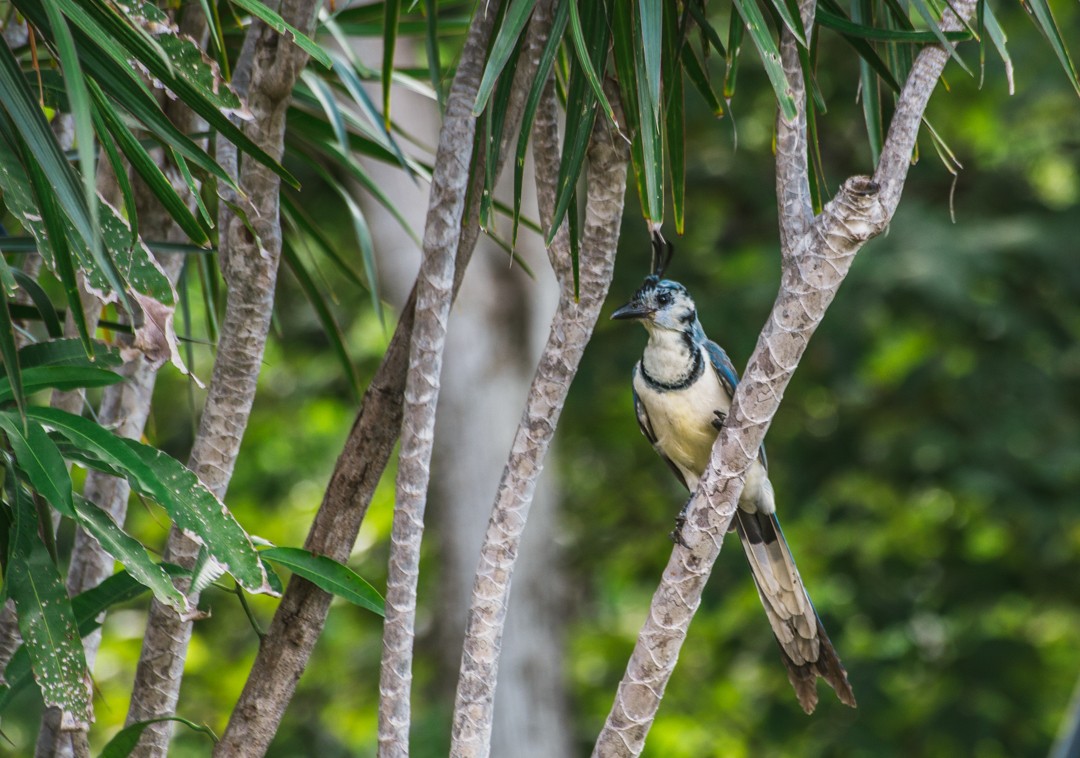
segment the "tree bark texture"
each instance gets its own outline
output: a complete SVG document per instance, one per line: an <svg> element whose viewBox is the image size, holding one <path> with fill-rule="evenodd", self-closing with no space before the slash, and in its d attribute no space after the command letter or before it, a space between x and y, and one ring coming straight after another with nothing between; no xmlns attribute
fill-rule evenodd
<svg viewBox="0 0 1080 758"><path fill-rule="evenodd" d="M560 300L499 487L482 548L470 605L454 712L451 755L484 758L490 754L496 682L513 572L533 495L568 392L610 286L621 223L629 149L604 118L597 117L590 143L586 214L579 265L579 298L575 298L572 276L568 278L570 247L564 225L549 250L561 287ZM542 224L551 228L559 154L551 139L556 105L552 83L545 90L544 115L537 123L536 156ZM618 102L615 91L611 102Z"/></svg>
<svg viewBox="0 0 1080 758"><path fill-rule="evenodd" d="M885 231L897 205L910 163L922 115L948 57L948 51L931 44L919 54L902 91L875 176L849 178L820 214L801 227L805 206L801 184L806 181L806 148L805 119L779 124L777 172L785 178L779 192L783 230L781 289L736 392L727 420L714 446L711 462L694 495L683 536L689 547L676 547L666 567L608 717L596 743L593 756L639 756L706 583L733 516L746 473L779 406L784 391L809 342L863 243ZM782 56L789 83L802 76L796 56ZM955 6L968 19L973 12L974 1L964 0ZM960 25L955 15L948 11L942 28L953 30ZM801 10L805 18L813 18L813 0L804 0ZM805 111L805 92L796 102Z"/></svg>
<svg viewBox="0 0 1080 758"><path fill-rule="evenodd" d="M225 202L221 203L219 215L219 252L222 272L228 287L227 303L209 391L188 466L216 496L224 498L253 402L271 317L281 243L279 204L280 179L255 160L245 160L238 170L236 149L219 139L218 160L237 180L248 199L228 198L245 208L257 238ZM261 22L255 20L247 32L233 83L255 117L243 125L246 134L276 160L282 156L286 114L295 82L307 60L307 54ZM174 611L153 601L126 723L174 714L192 622L181 620ZM284 19L307 34L313 27L318 0L284 0L278 10ZM133 755L165 756L172 731L168 723L148 726ZM190 567L198 554L198 546L174 527L169 538L165 559ZM193 606L199 599L190 597Z"/></svg>
<svg viewBox="0 0 1080 758"><path fill-rule="evenodd" d="M434 435L434 427L446 333L453 292L455 260L470 177L470 147L475 141L476 118L470 114L483 70L489 28L495 17L495 7L478 7L477 17L491 16L491 22L471 25L447 103L431 186L420 271L417 279L415 315L406 381L389 564L380 679L379 756L407 756L409 751L410 703L417 582Z"/></svg>
<svg viewBox="0 0 1080 758"><path fill-rule="evenodd" d="M381 363L365 393L360 409L339 457L305 543L306 549L344 562L348 557L401 429L404 387L408 368L409 346L414 323L417 288L414 284ZM295 574L289 581L285 593L260 648L245 687L214 754L259 756L265 754L323 629L333 596ZM469 194L460 227L453 278L453 297L457 295L480 232L478 221L481 192ZM515 84L506 112L503 142L495 173L500 171L511 135L515 135L535 66L524 55L515 74ZM470 28L483 36L477 66L481 66L494 21L492 8L486 13L477 13ZM483 153L473 156L469 182L473 186L481 185L486 171ZM471 142L458 155L473 155ZM476 91L462 101L471 108ZM449 99L465 96L451 89Z"/></svg>

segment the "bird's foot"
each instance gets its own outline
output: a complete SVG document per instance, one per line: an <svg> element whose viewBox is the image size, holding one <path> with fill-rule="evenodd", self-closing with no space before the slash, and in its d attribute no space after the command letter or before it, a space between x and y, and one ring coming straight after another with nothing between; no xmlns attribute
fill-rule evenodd
<svg viewBox="0 0 1080 758"><path fill-rule="evenodd" d="M711 422L713 427L719 432L726 420L727 413L719 410L715 410L714 413L715 418Z"/></svg>
<svg viewBox="0 0 1080 758"><path fill-rule="evenodd" d="M682 536L682 531L687 519L684 514L680 514L675 521L675 528L669 533L669 537L673 543L674 543L685 548L689 548L688 544Z"/></svg>

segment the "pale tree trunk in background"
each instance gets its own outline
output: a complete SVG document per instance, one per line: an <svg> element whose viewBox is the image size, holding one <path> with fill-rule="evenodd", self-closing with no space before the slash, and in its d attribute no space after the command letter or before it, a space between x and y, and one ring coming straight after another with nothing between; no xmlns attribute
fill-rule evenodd
<svg viewBox="0 0 1080 758"><path fill-rule="evenodd" d="M221 270L228 286L227 303L209 390L188 466L216 496L224 499L250 414L271 318L281 242L279 207L280 180L268 169L250 158L239 163L236 149L223 140L218 140L218 162L235 177L248 199L229 198L245 208L257 240L243 221L223 201L219 208L219 245ZM308 55L258 20L248 28L233 82L254 116L242 126L246 134L276 160L282 155L286 113L293 88ZM192 622L181 619L174 610L152 601L127 719L129 724L175 713ZM167 753L173 724L159 722L147 728L132 755L161 757ZM278 9L283 18L307 34L312 29L319 0L284 0ZM174 527L166 551L166 559L190 567L198 554L198 546ZM177 582L186 592L187 582ZM194 606L198 597L189 597Z"/></svg>
<svg viewBox="0 0 1080 758"><path fill-rule="evenodd" d="M437 542L438 587L435 625L420 642L436 654L442 696L451 698L460 660L466 615L480 547L496 488L559 293L539 237L523 230L517 250L537 276L533 280L494 243L482 237L450 317L435 436L429 527ZM560 611L565 584L558 553L557 486L550 466L536 493L534 510L515 580L518 589L509 611L496 705L493 755L535 758L570 755L570 732L562 667L566 616ZM384 293L397 308L405 301L419 264L419 251L398 224L374 202L362 200L375 238ZM369 172L416 229L422 226L426 188L417 186L395 168L369 161ZM437 133L418 130L420 124L437 125L436 105L409 92L398 92L391 113L423 141L434 143ZM523 207L530 216L536 213L532 181L527 174Z"/></svg>

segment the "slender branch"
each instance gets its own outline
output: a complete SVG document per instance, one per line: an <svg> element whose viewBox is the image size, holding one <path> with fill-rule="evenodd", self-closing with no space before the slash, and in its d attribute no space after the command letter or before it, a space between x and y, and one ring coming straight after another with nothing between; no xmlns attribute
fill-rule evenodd
<svg viewBox="0 0 1080 758"><path fill-rule="evenodd" d="M341 453L305 543L307 549L342 561L347 560L401 428L403 395L408 365L408 349L414 323L416 292L415 284L381 363L365 393L360 410ZM214 754L231 755L242 749L245 755L262 755L267 750L324 626L333 597L301 577L293 576L264 638L244 689ZM500 174L511 137L515 138L530 80L535 74L535 64L524 58L520 61L505 116L503 139L495 172ZM453 294L455 298L479 236L478 222L481 192L470 193L462 220L454 270ZM482 152L474 155L469 186L479 186L485 174L485 157ZM472 23L485 26L485 35L490 35L493 19L490 13L475 16Z"/></svg>
<svg viewBox="0 0 1080 758"><path fill-rule="evenodd" d="M410 703L417 583L434 436L434 427L448 318L452 300L455 262L470 175L470 146L474 143L476 120L471 113L482 72L487 36L484 24L471 25L447 103L432 180L420 271L417 281L415 315L404 396L403 419L390 552L380 677L379 756L407 756L409 752ZM496 9L479 6L476 14L494 18Z"/></svg>
<svg viewBox="0 0 1080 758"><path fill-rule="evenodd" d="M805 232L793 240L784 257L780 291L735 395L727 420L715 444L710 464L698 486L683 534L689 548L676 548L669 559L607 720L594 748L594 756L639 756L704 588L738 503L746 473L779 406L784 391L810 339L863 244L886 230L902 188L919 120L947 59L946 51L930 45L920 53L906 83L888 136L888 156L884 153L874 180L858 176L846 180L841 190ZM974 0L961 0L957 8L968 18L974 10Z"/></svg>
<svg viewBox="0 0 1080 758"><path fill-rule="evenodd" d="M781 25L781 59L789 89L797 105L796 116L792 121L785 118L782 109L778 109L776 123L776 189L778 205L781 249L786 254L793 239L804 233L814 217L810 194L806 129L807 124L805 79L799 56L799 43L787 27ZM800 0L799 9L808 44L813 27L816 0Z"/></svg>
<svg viewBox="0 0 1080 758"><path fill-rule="evenodd" d="M280 179L263 165L248 159L237 173L237 150L219 139L218 154L223 166L233 171L247 195L248 220L256 230L255 236L225 201L221 203L219 217L221 267L229 288L226 310L208 395L189 465L208 488L221 498L226 492L252 406L270 322L281 244L279 209ZM281 158L286 114L293 86L308 55L258 20L249 27L233 81L255 117L244 125L245 132L272 157ZM129 723L174 714L192 622L180 619L175 611L153 601L127 719ZM306 33L312 29L318 0L284 0L278 10L284 19ZM134 754L142 756L161 756L167 752L172 722L152 725L145 731ZM192 566L198 552L198 546L175 527L169 537L165 558L182 565Z"/></svg>
<svg viewBox="0 0 1080 758"><path fill-rule="evenodd" d="M561 281L560 299L498 490L482 548L470 605L453 721L451 755L484 758L490 753L495 687L513 571L536 485L570 387L610 286L622 217L628 150L624 140L616 138L607 119L597 119L591 138L585 227L581 246L579 298L575 298L571 281ZM547 140L538 138L534 152L542 220L550 226L560 152L551 149L550 134ZM569 237L559 233L550 252L554 261L570 261ZM555 96L550 82L545 94L543 126L554 127ZM608 97L617 104L617 92L613 87Z"/></svg>

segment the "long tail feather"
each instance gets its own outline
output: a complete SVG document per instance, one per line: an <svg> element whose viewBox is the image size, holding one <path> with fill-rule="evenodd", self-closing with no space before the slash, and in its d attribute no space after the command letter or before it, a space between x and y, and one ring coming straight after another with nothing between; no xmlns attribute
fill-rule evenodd
<svg viewBox="0 0 1080 758"><path fill-rule="evenodd" d="M738 509L735 525L747 556L759 595L780 648L790 681L804 710L811 714L818 701L816 682L820 676L833 688L842 702L852 707L857 705L845 671L808 596L775 515L760 512L751 513Z"/></svg>

